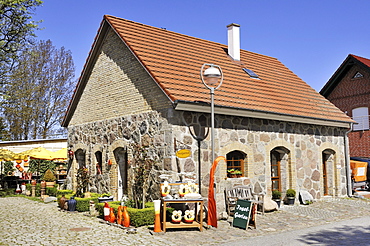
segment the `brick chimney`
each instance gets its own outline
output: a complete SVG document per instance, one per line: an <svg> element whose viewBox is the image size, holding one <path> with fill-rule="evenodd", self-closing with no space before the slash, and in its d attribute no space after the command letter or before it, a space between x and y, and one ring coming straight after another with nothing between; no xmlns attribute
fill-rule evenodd
<svg viewBox="0 0 370 246"><path fill-rule="evenodd" d="M240 25L238 24L233 23L227 26L228 30L228 55L232 57L235 60L240 61Z"/></svg>

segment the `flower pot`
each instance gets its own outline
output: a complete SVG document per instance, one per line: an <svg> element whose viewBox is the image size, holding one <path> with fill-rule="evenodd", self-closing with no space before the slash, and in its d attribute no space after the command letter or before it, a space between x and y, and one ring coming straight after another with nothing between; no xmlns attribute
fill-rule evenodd
<svg viewBox="0 0 370 246"><path fill-rule="evenodd" d="M55 181L51 181L53 182L46 182L46 187L48 187L53 188L55 184Z"/></svg>
<svg viewBox="0 0 370 246"><path fill-rule="evenodd" d="M273 202L274 200L277 204L280 209L281 202L281 199L273 199Z"/></svg>
<svg viewBox="0 0 370 246"><path fill-rule="evenodd" d="M70 212L74 212L76 210L76 206L77 202L74 198L73 195L68 201L68 209Z"/></svg>
<svg viewBox="0 0 370 246"><path fill-rule="evenodd" d="M288 206L289 205L294 205L295 199L295 197L287 197Z"/></svg>
<svg viewBox="0 0 370 246"><path fill-rule="evenodd" d="M111 197L99 197L98 199L99 203L109 202L113 201L113 196L109 196Z"/></svg>

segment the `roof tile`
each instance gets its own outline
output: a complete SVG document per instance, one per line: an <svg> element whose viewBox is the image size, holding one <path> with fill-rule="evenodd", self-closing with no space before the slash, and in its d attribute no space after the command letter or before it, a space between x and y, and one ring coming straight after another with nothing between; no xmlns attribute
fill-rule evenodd
<svg viewBox="0 0 370 246"><path fill-rule="evenodd" d="M240 51L241 58L240 62L233 61L227 54L227 45L217 43L193 37L107 15L103 17L111 26L147 69L166 94L174 101L178 100L192 102L201 101L210 102L209 91L202 83L200 79L200 68L205 63L211 63L219 65L223 69L224 78L223 85L215 92L215 105L220 106L240 108L248 110L268 112L276 114L283 114L346 122L351 121L348 117L297 76L279 61L275 58L243 50ZM258 74L260 79L250 78L241 68L248 68Z"/></svg>

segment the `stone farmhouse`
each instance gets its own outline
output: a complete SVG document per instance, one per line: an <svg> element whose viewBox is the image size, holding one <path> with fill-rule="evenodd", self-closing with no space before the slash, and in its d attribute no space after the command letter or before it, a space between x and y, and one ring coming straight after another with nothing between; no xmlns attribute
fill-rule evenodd
<svg viewBox="0 0 370 246"><path fill-rule="evenodd" d="M149 186L154 188L149 194L153 199L159 196L158 184L166 178L173 181L200 180L202 196L206 197L209 185L214 185L218 210L224 209L224 190L233 186L251 184L255 193L263 193L270 197L272 190L277 189L285 193L288 188L307 191L316 199L326 196L345 196L349 187L348 176L346 134L353 121L346 115L302 80L275 58L240 49L239 34L240 26L232 23L227 29L229 40L228 45L201 39L111 16L105 15L101 24L62 124L68 128L68 143L74 155L69 174L70 187L75 188L77 168L86 166L91 174L90 190L101 192L106 188L119 200L124 193L131 196L134 183L134 153L132 142L147 148L150 157L158 161L151 172ZM223 84L215 93L215 156L225 156L228 162L219 162L215 175L215 184L209 184L209 174L211 166L210 127L210 92L200 81L200 69L205 62L221 66L224 76ZM242 177L229 179L226 172L230 169L240 169ZM189 158L179 158L175 155L179 149L187 149L192 152Z"/></svg>
<svg viewBox="0 0 370 246"><path fill-rule="evenodd" d="M321 90L320 93L350 117L358 124L354 124L352 130L348 135L349 139L350 155L352 157L365 158L370 158L370 132L369 123L370 91L370 60L365 58L350 54L349 54L337 70Z"/></svg>

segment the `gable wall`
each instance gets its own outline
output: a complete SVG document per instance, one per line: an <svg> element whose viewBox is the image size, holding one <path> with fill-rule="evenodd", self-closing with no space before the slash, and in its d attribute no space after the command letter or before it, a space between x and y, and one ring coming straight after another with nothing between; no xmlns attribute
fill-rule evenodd
<svg viewBox="0 0 370 246"><path fill-rule="evenodd" d="M327 98L335 105L344 112L346 112L352 118L352 109L363 106L370 107L370 75L368 71L357 65L356 65L351 68L343 78L333 90ZM357 71L365 76L361 78L353 78Z"/></svg>
<svg viewBox="0 0 370 246"><path fill-rule="evenodd" d="M153 110L162 110L167 108L171 105L169 100L159 88L126 46L111 29L106 36L85 88L74 113L69 125L74 125L106 119L113 118L124 115L136 114Z"/></svg>
<svg viewBox="0 0 370 246"><path fill-rule="evenodd" d="M360 107L366 107L370 108L370 73L365 69L357 65L356 65L351 68L339 83L333 91L327 98L335 105L344 112L348 111L346 112L348 116L352 117L352 109ZM365 157L370 158L370 131L354 131L349 134L350 156L357 157ZM353 77L358 71L365 77L352 79Z"/></svg>

